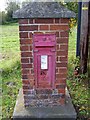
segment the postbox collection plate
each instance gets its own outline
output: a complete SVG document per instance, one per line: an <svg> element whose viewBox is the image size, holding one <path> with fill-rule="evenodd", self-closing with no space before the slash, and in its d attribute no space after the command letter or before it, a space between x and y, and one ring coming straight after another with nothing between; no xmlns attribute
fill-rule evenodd
<svg viewBox="0 0 90 120"><path fill-rule="evenodd" d="M48 56L46 55L41 55L41 69L48 69Z"/></svg>

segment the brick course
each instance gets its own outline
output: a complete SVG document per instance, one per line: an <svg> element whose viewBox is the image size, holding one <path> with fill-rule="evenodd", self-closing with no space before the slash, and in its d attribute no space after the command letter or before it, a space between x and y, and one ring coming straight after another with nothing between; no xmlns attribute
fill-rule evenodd
<svg viewBox="0 0 90 120"><path fill-rule="evenodd" d="M67 63L68 47L69 25L68 27L69 19L62 19L64 18L58 19L60 18L52 19L48 19L44 18L46 19L21 19L19 20L20 40L21 59L22 74L23 90L23 91L25 102L25 106L26 106L30 105L30 101L28 98L32 91L29 90L32 90L34 87L35 89L34 69L32 68L34 67L33 62L33 46L32 48L33 40L33 34L55 34L56 36L56 63L55 88L57 90L58 94L65 94L66 81L67 71ZM47 100L52 98L48 95L53 94L52 90L51 90L49 85L43 82L38 86L40 86L45 89L41 89L37 88L35 92L39 94L46 94L49 96L42 96L41 99L47 98ZM60 96L62 97L56 100L61 104L64 104L65 102L65 97Z"/></svg>

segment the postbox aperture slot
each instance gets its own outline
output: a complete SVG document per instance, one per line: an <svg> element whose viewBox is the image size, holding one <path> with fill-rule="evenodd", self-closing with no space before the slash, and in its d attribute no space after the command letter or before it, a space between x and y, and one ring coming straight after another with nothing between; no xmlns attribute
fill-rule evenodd
<svg viewBox="0 0 90 120"><path fill-rule="evenodd" d="M45 47L43 46L48 47L46 46L50 47L48 46L52 47L55 46L55 42L37 42L33 45L35 45L35 47Z"/></svg>
<svg viewBox="0 0 90 120"><path fill-rule="evenodd" d="M44 69L48 69L48 56L46 55L41 55L41 69L43 70Z"/></svg>

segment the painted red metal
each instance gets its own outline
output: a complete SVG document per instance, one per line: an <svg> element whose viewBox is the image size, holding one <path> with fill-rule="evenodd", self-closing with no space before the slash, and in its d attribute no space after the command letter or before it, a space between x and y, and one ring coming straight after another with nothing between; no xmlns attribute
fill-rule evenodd
<svg viewBox="0 0 90 120"><path fill-rule="evenodd" d="M55 34L44 34L40 35L42 34L38 35L36 33L33 37L33 45L34 61L34 66L35 82L35 87L38 88L54 88L55 78L55 57L56 49L55 51L56 45Z"/></svg>

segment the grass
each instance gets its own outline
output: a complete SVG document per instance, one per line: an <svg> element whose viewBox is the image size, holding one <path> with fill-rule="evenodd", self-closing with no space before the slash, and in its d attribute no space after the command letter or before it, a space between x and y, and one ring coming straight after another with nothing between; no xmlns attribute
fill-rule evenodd
<svg viewBox="0 0 90 120"><path fill-rule="evenodd" d="M76 37L77 31L77 27L73 27L71 30L71 33L69 33L69 38L68 51L68 58L69 62L71 59L74 60L76 56L76 41L77 35Z"/></svg>
<svg viewBox="0 0 90 120"><path fill-rule="evenodd" d="M3 35L2 33L2 44L0 44L0 48L2 48L2 51L3 53L8 52L9 53L19 51L19 35L18 28L18 24L12 24L8 25L4 25L0 28L2 28Z"/></svg>
<svg viewBox="0 0 90 120"><path fill-rule="evenodd" d="M2 117L5 118L10 118L12 117L13 109L14 108L18 92L21 86L21 79L20 62L20 56L19 41L19 37L18 24L14 23L16 24L5 25L1 26L2 28L1 30L0 28L0 33L3 32L2 37L2 44L0 44L0 48L2 48L0 55L2 52L2 61L0 61L0 67L2 70L2 92L3 90L2 95L3 93L2 98ZM1 38L1 33L0 36Z"/></svg>
<svg viewBox="0 0 90 120"><path fill-rule="evenodd" d="M2 38L2 44L0 44L0 48L2 48L2 61L0 61L0 67L2 70L2 77L0 80L2 79L2 81L0 81L0 87L2 87L2 100L2 104L0 102L0 105L2 105L2 115L3 118L9 118L9 120L12 116L12 115L14 108L18 92L21 86L22 86L21 81L21 75L20 58L19 41L19 37L18 24L16 23L13 24L5 25L0 26L3 28L1 29L0 30L0 34L2 30L3 31ZM88 100L88 93L87 84L83 82L86 81L87 76L80 75L80 78L74 76L73 74L74 68L76 64L75 64L77 60L75 60L76 36L76 27L72 29L72 34L70 34L69 41L69 56L68 73L67 84L70 92L71 94L72 100L75 107L78 113L78 118L82 119L81 118L82 115L85 119L88 115L88 108L87 104ZM1 33L0 36L1 38ZM2 83L2 86L1 85Z"/></svg>

